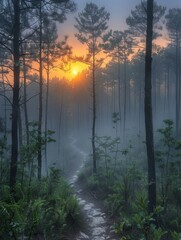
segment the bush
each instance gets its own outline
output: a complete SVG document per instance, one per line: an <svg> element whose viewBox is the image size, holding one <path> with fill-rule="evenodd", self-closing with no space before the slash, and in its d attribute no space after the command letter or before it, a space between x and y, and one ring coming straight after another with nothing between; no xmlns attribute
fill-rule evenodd
<svg viewBox="0 0 181 240"><path fill-rule="evenodd" d="M25 236L29 239L32 239L34 235L40 234L47 239L57 239L57 236L61 236L63 234L74 224L80 219L80 212L79 208L78 203L71 190L69 186L62 177L60 177L59 173L56 169L52 169L49 177L45 178L40 182L34 181L30 187L26 186L22 186L21 184L17 183L16 188L16 201L12 196L8 186L3 185L0 190L0 219L4 219L0 223L0 239L17 239L21 238Z"/></svg>

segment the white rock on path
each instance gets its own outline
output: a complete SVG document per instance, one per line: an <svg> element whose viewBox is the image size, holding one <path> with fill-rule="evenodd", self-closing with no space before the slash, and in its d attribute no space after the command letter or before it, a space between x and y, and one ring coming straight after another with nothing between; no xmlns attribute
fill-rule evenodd
<svg viewBox="0 0 181 240"><path fill-rule="evenodd" d="M86 215L87 220L89 228L90 236L86 235L89 233L86 233L80 232L78 238L77 236L76 240L114 240L111 236L109 236L108 232L111 233L111 228L107 226L105 218L105 213L104 213L100 210L102 209L96 208L94 204L79 196L82 192L82 190L81 189L76 191L75 195L76 195L78 200ZM75 182L76 182L78 178L78 174L83 167L87 157L87 154L81 150L76 146L76 141L72 136L72 147L77 154L78 156L79 154L82 159L82 164L79 169L80 170L77 170L74 176L70 179L69 184L73 187L75 186Z"/></svg>

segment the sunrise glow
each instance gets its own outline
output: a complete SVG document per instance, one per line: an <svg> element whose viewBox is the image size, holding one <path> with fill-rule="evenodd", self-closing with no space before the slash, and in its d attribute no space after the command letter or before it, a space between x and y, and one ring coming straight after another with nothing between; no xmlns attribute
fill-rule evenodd
<svg viewBox="0 0 181 240"><path fill-rule="evenodd" d="M78 70L76 69L72 69L72 75L75 76L78 74Z"/></svg>
<svg viewBox="0 0 181 240"><path fill-rule="evenodd" d="M64 76L70 80L73 79L78 76L81 72L87 69L87 65L83 63L79 62L76 62L72 63L70 67L70 71L66 73L66 76Z"/></svg>

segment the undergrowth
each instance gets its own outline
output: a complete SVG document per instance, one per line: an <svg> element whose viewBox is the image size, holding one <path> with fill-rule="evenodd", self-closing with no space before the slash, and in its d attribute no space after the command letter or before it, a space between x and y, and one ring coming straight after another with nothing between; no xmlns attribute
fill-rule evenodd
<svg viewBox="0 0 181 240"><path fill-rule="evenodd" d="M73 195L71 188L60 175L59 170L52 168L49 177L44 178L40 181L32 181L31 186L28 186L25 182L24 184L16 183L16 196L12 197L10 190L8 185L1 185L0 190L0 239L8 240L11 239L15 240L20 239L36 239L37 236L41 236L44 239L54 240L63 239L63 236L68 232L73 231L73 227L76 228L81 220L80 211L77 200Z"/></svg>
<svg viewBox="0 0 181 240"><path fill-rule="evenodd" d="M114 228L116 233L120 236L120 240L181 240L181 170L181 142L174 138L173 123L171 120L165 120L163 128L158 130L158 137L156 147L157 194L157 206L153 213L149 215L147 207L148 203L147 192L147 170L145 166L146 157L144 148L137 150L136 145L130 142L127 148L121 149L120 138L102 137L97 137L97 174L92 174L90 162L86 164L84 171L80 174L79 178L90 191L94 191L99 199L101 199L106 211L108 215L114 219L115 223Z"/></svg>

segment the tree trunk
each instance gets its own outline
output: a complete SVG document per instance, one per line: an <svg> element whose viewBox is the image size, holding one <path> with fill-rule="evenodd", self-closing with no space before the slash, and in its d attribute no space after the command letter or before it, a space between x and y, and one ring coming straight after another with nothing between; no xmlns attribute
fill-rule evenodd
<svg viewBox="0 0 181 240"><path fill-rule="evenodd" d="M142 105L143 107L142 102L142 80L140 77L140 81L137 83L139 84L138 88L139 94L138 92L139 98L139 121L138 119L139 123L139 134L141 134L142 126L142 122L143 112ZM140 71L141 73L141 68L139 66L138 71Z"/></svg>
<svg viewBox="0 0 181 240"><path fill-rule="evenodd" d="M24 79L23 90L24 94L22 95L24 95L23 99L24 103L23 101L24 111L25 121L26 137L26 145L29 146L29 123L28 116L27 101L27 83L26 68L26 62L25 55L23 55L23 81ZM23 53L23 49L22 47L22 51Z"/></svg>
<svg viewBox="0 0 181 240"><path fill-rule="evenodd" d="M3 90L4 102L4 143L6 147L7 141L7 103L6 94L6 90L4 76L4 70L2 65L1 69L2 73L1 78L2 76L2 86ZM7 153L4 154L7 155Z"/></svg>
<svg viewBox="0 0 181 240"><path fill-rule="evenodd" d="M7 107L6 90L4 76L4 70L2 65L1 70L2 76L1 74L2 81L2 85L4 100L4 108L3 127L2 125L3 129L3 139L4 145L5 147L3 151L4 155L5 160L6 159L10 159L8 158L8 154L6 150L7 144ZM4 166L3 162L3 158L1 158L0 165L1 165L0 168L0 181L2 181L4 173L4 169L3 166ZM6 163L9 164L9 161Z"/></svg>
<svg viewBox="0 0 181 240"><path fill-rule="evenodd" d="M152 46L153 24L153 0L147 0L147 27L146 44L145 65L145 119L146 141L147 154L148 168L148 210L151 214L156 206L156 183L155 164L154 151L153 130L152 108L152 86L151 82L152 74Z"/></svg>
<svg viewBox="0 0 181 240"><path fill-rule="evenodd" d="M170 69L168 64L167 71L167 99L168 113L170 116Z"/></svg>
<svg viewBox="0 0 181 240"><path fill-rule="evenodd" d="M126 56L124 59L124 109L123 124L123 139L124 143L126 141L126 137L125 133L126 129L126 125L127 109L127 68L126 64L127 66Z"/></svg>
<svg viewBox="0 0 181 240"><path fill-rule="evenodd" d="M18 124L19 104L19 85L20 65L20 61L19 63L20 57L19 49L20 29L20 6L19 0L14 0L13 4L14 6L14 17L13 46L14 67L14 78L13 93L12 114L12 124L11 135L12 139L11 152L10 176L10 187L12 191L14 191L14 187L16 183L17 166L18 158Z"/></svg>
<svg viewBox="0 0 181 240"><path fill-rule="evenodd" d="M180 138L181 134L181 127L180 123L181 119L181 40L179 36L179 41L178 46L179 44L178 49L178 63L179 79L179 124L178 128L179 127L178 131L178 135Z"/></svg>
<svg viewBox="0 0 181 240"><path fill-rule="evenodd" d="M38 129L38 180L41 180L42 160L42 150L41 152L42 144L42 111L43 105L42 101L43 91L43 71L42 54L42 11L41 0L40 0L39 17L40 23L40 27L39 46L39 81L40 79L39 88L39 112Z"/></svg>
<svg viewBox="0 0 181 240"><path fill-rule="evenodd" d="M93 58L92 75L92 79L93 95L93 104L92 102L93 106L93 114L92 131L92 143L93 159L93 173L96 173L97 171L96 160L96 156L95 139L95 132L96 116L96 94L95 87L96 89L95 84L95 53L93 53Z"/></svg>
<svg viewBox="0 0 181 240"><path fill-rule="evenodd" d="M119 112L120 126L120 138L121 136L121 130L122 132L121 123L122 122L121 119L122 116L121 111L121 72L120 65L121 67L120 57L118 53L118 106Z"/></svg>
<svg viewBox="0 0 181 240"><path fill-rule="evenodd" d="M48 112L49 96L49 86L50 78L49 80L50 76L50 64L49 60L50 48L50 44L48 41L47 54L47 81L46 96L45 111L45 170L48 177L48 170L47 155L47 138L48 122Z"/></svg>
<svg viewBox="0 0 181 240"><path fill-rule="evenodd" d="M176 93L176 137L180 136L179 135L180 123L179 124L180 116L180 84L179 77L180 79L179 68L180 68L179 63L179 50L180 52L179 43L179 37L177 33L176 44L176 91L175 89Z"/></svg>

